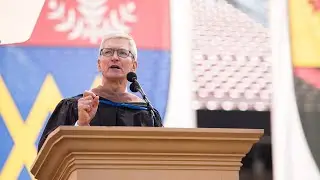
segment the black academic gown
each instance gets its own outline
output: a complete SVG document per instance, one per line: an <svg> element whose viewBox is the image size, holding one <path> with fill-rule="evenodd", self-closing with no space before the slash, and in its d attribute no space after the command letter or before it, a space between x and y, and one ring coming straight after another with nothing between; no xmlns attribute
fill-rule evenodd
<svg viewBox="0 0 320 180"><path fill-rule="evenodd" d="M146 107L146 103L117 103L101 97L99 97L99 105L95 116L90 123L90 126L147 126L162 127L161 118L157 110L155 110L155 115L158 121L153 122L150 112ZM59 102L49 119L46 125L39 142L38 147L38 151L40 150L48 135L59 126L63 126L67 125L74 126L78 118L78 112L77 105L78 99L82 97L82 94L74 97L64 99Z"/></svg>

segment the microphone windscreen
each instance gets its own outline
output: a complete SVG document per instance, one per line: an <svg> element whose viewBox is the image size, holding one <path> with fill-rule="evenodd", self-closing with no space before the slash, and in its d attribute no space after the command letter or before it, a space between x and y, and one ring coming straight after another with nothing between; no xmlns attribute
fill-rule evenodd
<svg viewBox="0 0 320 180"><path fill-rule="evenodd" d="M133 82L135 78L136 80L137 78L137 77L136 73L132 72L129 72L127 75L127 79L129 82Z"/></svg>

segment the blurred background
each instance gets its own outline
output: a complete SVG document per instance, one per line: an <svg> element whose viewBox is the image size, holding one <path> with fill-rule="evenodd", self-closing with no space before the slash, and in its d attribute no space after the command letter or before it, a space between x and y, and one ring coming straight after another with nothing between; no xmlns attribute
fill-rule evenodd
<svg viewBox="0 0 320 180"><path fill-rule="evenodd" d="M271 98L271 58L270 39L268 21L269 14L268 9L268 1L234 0L223 0L219 1L203 0L194 0L192 5L194 22L193 26L192 49L192 65L194 77L193 91L197 95L193 105L197 112L197 117L198 127L223 128L239 128L264 129L265 133L263 137L251 150L243 160L244 164L240 172L240 179L272 179L271 145L270 120Z"/></svg>
<svg viewBox="0 0 320 180"><path fill-rule="evenodd" d="M99 83L100 78L96 68L99 41L106 29L111 28L120 28L131 34L135 38L139 50L138 55L138 76L146 93L153 104L159 111L161 115L165 120L170 81L170 77L180 71L171 71L172 67L171 48L170 13L169 0L154 1L146 0L122 0L116 1L98 0L94 1L78 0L69 1L59 0L46 0L45 4L31 37L27 42L19 44L0 46L0 53L0 175L0 180L9 180L13 179L26 180L31 179L29 171L36 153L35 149L43 128L56 104L63 98L77 95ZM272 180L270 117L271 97L271 51L269 47L268 0L257 1L251 0L192 0L192 34L191 38L192 90L193 95L192 106L196 113L197 127L220 128L239 128L264 129L265 133L263 137L243 159L243 166L240 172L240 179L246 180L255 179Z"/></svg>

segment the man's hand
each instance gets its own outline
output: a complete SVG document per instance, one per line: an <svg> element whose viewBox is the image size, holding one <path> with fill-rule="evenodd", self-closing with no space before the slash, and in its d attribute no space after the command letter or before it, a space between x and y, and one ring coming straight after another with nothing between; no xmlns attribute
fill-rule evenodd
<svg viewBox="0 0 320 180"><path fill-rule="evenodd" d="M85 91L83 94L83 97L78 100L78 117L79 117L77 122L79 126L84 126L89 125L91 121L94 117L97 111L99 103L99 96L95 95L93 92L89 91Z"/></svg>

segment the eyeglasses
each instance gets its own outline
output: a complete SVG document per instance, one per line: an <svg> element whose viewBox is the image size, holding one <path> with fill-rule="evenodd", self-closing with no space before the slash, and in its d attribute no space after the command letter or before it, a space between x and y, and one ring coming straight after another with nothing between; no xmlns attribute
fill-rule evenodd
<svg viewBox="0 0 320 180"><path fill-rule="evenodd" d="M117 56L122 58L126 58L131 55L132 57L133 58L134 58L133 54L128 50L124 49L118 49L108 48L104 48L100 50L100 55L102 55L106 57L110 57L113 56L115 51L117 52Z"/></svg>

